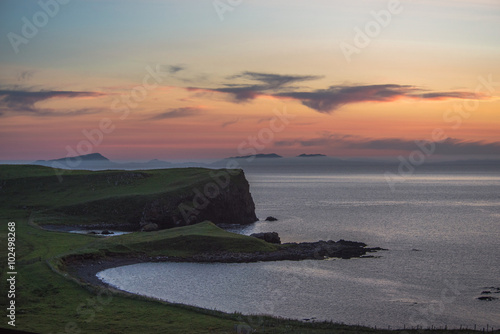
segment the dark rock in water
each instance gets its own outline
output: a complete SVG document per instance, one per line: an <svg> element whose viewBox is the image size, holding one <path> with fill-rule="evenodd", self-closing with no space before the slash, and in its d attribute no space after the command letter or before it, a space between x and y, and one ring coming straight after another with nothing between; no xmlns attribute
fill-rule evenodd
<svg viewBox="0 0 500 334"><path fill-rule="evenodd" d="M388 249L383 248L379 247L375 247L373 248L369 248L369 252L380 251L387 251Z"/></svg>
<svg viewBox="0 0 500 334"><path fill-rule="evenodd" d="M195 255L189 258L184 257L176 259L171 256L163 260L177 262L210 262L233 263L269 261L317 259L320 260L334 257L345 259L362 257L368 252L372 252L376 249L363 247L361 243L351 242L357 245L348 245L330 240L326 241L311 242L295 243L285 243L283 247L271 252L243 253L220 252L216 253L204 253ZM158 258L154 261L163 261Z"/></svg>
<svg viewBox="0 0 500 334"><path fill-rule="evenodd" d="M278 219L272 216L268 216L265 220L266 221L277 221Z"/></svg>
<svg viewBox="0 0 500 334"><path fill-rule="evenodd" d="M410 251L413 251L418 252L422 250L414 248Z"/></svg>
<svg viewBox="0 0 500 334"><path fill-rule="evenodd" d="M486 289L481 292L482 295L496 293L500 293L500 288L498 287L490 286L492 287L483 287L483 289ZM489 297L487 298L492 298L496 299L496 297Z"/></svg>
<svg viewBox="0 0 500 334"><path fill-rule="evenodd" d="M342 245L352 247L365 247L368 246L364 243L351 241L348 241L341 239L336 243L338 243Z"/></svg>
<svg viewBox="0 0 500 334"><path fill-rule="evenodd" d="M261 239L265 241L270 243L281 244L281 241L279 236L277 232L265 232L263 233L255 233L250 235L250 236Z"/></svg>
<svg viewBox="0 0 500 334"><path fill-rule="evenodd" d="M158 225L154 223L150 223L142 227L141 231L146 232L157 231L159 227L158 226Z"/></svg>
<svg viewBox="0 0 500 334"><path fill-rule="evenodd" d="M478 300L487 301L492 301L498 299L498 298L487 296L482 296L477 298Z"/></svg>
<svg viewBox="0 0 500 334"><path fill-rule="evenodd" d="M114 233L108 230L104 230L100 233L104 235L109 235L114 234Z"/></svg>
<svg viewBox="0 0 500 334"><path fill-rule="evenodd" d="M90 231L86 234L94 234L92 235L98 234L94 231Z"/></svg>

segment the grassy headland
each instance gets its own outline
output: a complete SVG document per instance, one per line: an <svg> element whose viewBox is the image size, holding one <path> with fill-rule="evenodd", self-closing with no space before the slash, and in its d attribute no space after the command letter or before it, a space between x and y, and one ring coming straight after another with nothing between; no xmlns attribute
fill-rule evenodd
<svg viewBox="0 0 500 334"><path fill-rule="evenodd" d="M60 170L48 167L31 165L2 165L0 169L0 180L1 194L4 207L31 210L37 212L37 224L93 226L91 225L105 225L123 229L138 230L143 221L157 222L163 228L187 225L186 216L190 215L189 225L209 219L220 223L250 223L255 221L254 205L248 190L248 184L241 170L213 170L201 168L195 168L134 171L115 170L97 171L69 170ZM216 210L222 203L231 204L224 210ZM194 205L204 206L201 212Z"/></svg>

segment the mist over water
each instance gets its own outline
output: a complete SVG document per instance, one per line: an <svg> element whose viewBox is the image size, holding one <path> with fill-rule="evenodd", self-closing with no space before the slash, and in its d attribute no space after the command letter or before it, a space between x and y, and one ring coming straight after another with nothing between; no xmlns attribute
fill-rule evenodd
<svg viewBox="0 0 500 334"><path fill-rule="evenodd" d="M230 312L261 313L300 319L307 318L382 327L424 326L473 327L500 327L500 294L493 289L500 286L500 172L469 169L460 172L424 171L407 178L392 191L380 170L337 171L316 169L292 168L286 172L260 167L245 169L260 222L233 230L245 234L270 231L278 232L283 242L293 242L339 239L362 241L373 247L379 246L390 250L375 253L375 258L317 261L292 261L234 264L159 263L140 264L107 270L98 274L102 279L124 290L177 302ZM486 295L499 298L492 301L481 301L476 298ZM262 221L268 216L279 218L274 222Z"/></svg>

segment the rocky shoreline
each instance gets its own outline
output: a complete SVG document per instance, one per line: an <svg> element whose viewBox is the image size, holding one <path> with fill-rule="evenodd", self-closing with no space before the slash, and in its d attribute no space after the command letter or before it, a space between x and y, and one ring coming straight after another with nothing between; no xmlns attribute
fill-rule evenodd
<svg viewBox="0 0 500 334"><path fill-rule="evenodd" d="M295 243L286 243L278 250L270 252L241 253L221 252L216 253L210 252L197 254L192 256L186 257L161 256L153 257L142 255L116 256L109 256L105 258L96 258L91 256L79 255L73 255L64 259L67 271L72 275L85 283L96 285L107 285L96 277L97 273L103 270L115 267L147 262L188 262L211 263L245 263L265 261L277 261L290 260L294 261L311 259L314 260L321 260L329 258L340 258L345 259L367 257L374 257L366 254L378 251L387 250L379 247L369 248L363 243L343 240L335 241L330 240L326 241Z"/></svg>

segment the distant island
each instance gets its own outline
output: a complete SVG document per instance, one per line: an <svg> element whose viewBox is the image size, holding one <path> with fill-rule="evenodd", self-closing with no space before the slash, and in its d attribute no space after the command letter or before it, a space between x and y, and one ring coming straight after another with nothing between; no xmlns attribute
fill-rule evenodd
<svg viewBox="0 0 500 334"><path fill-rule="evenodd" d="M33 163L38 164L42 164L52 162L67 162L65 161L70 160L75 159L73 160L89 161L110 162L110 160L99 153L93 153L89 154L72 157L68 157L56 159L46 160L38 160Z"/></svg>
<svg viewBox="0 0 500 334"><path fill-rule="evenodd" d="M343 166L354 166L361 167L365 166L383 168L390 171L398 171L401 165L406 163L393 158L381 159L363 157L337 158L318 153L303 153L299 155L290 157L285 157L275 153L249 155L228 157L223 159L211 162L207 161L203 162L199 161L195 162L170 162L158 159L154 159L147 161L133 161L129 162L119 161L114 161L97 152L95 153L49 160L39 160L25 163L36 165L40 165L59 169L64 171L77 169L88 170L138 170L172 168L186 168L190 167L213 168L224 168L227 166L233 166L230 168L251 168L250 166L260 167L265 166L311 166L315 164L324 166L328 165ZM475 165L480 166L480 168L497 168L500 164L500 160L496 159L468 159L466 160L432 160L426 161L427 168L447 168L447 166L460 166L464 168ZM230 160L234 160L235 165L231 165ZM0 164L8 163L8 161L4 162L0 162Z"/></svg>
<svg viewBox="0 0 500 334"><path fill-rule="evenodd" d="M226 159L239 159L258 158L281 158L283 157L279 155L274 153L269 153L271 154L258 154L254 155L238 156L230 157Z"/></svg>
<svg viewBox="0 0 500 334"><path fill-rule="evenodd" d="M297 156L298 157L326 157L326 155L322 154L306 154L304 153Z"/></svg>

